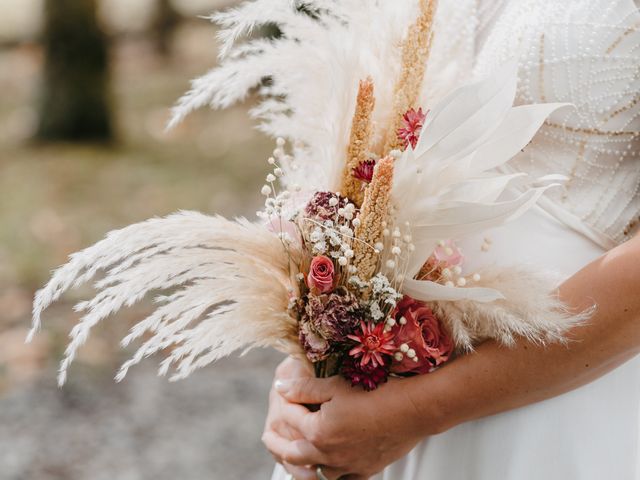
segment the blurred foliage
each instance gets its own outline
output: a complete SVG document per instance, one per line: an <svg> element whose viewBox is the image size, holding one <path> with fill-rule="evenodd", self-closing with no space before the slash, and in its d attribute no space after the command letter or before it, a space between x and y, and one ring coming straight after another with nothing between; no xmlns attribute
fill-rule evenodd
<svg viewBox="0 0 640 480"><path fill-rule="evenodd" d="M64 262L69 254L102 238L107 231L157 215L165 215L180 209L191 209L211 213L253 216L261 201L258 189L267 169L266 158L272 146L271 140L257 134L246 114L248 106L238 106L222 112L199 111L172 132L164 132L170 106L188 87L189 79L204 72L215 63L216 51L210 24L181 25L176 31L172 47L174 56L167 58L158 55L152 38L127 38L113 44L113 92L118 107L114 115L120 127L121 142L116 147L99 144L76 145L69 143L42 145L28 142L37 124L36 103L39 75L43 68L40 48L34 45L0 52L0 86L7 94L0 97L0 332L14 328L25 330L29 322L30 300L35 290L45 282L52 269ZM43 348L58 350L70 326L77 318L67 303L45 318L50 337ZM77 294L72 293L63 300L73 301ZM4 345L0 335L0 351Z"/></svg>

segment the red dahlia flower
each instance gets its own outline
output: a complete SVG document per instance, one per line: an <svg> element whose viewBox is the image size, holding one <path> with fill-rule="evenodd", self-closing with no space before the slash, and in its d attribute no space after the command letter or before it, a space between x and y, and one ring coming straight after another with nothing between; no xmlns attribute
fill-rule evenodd
<svg viewBox="0 0 640 480"><path fill-rule="evenodd" d="M380 384L387 382L388 372L386 367L382 365L374 366L371 362L368 365L362 366L360 362L352 358L347 358L342 367L342 375L351 382L352 387L360 385L367 391L375 390Z"/></svg>
<svg viewBox="0 0 640 480"><path fill-rule="evenodd" d="M353 168L352 172L352 176L357 179L367 184L371 182L373 175L375 164L375 160L366 160L361 162L358 166Z"/></svg>
<svg viewBox="0 0 640 480"><path fill-rule="evenodd" d="M426 113L423 113L421 107L416 112L412 107L403 115L404 127L399 129L397 133L399 139L403 140L405 150L410 144L412 148L416 147L422 127L426 118Z"/></svg>
<svg viewBox="0 0 640 480"><path fill-rule="evenodd" d="M350 350L349 355L358 358L362 357L360 362L361 366L365 366L371 362L373 367L380 366L385 364L383 355L392 355L395 350L395 346L393 342L393 333L384 331L384 321L375 325L361 322L361 333L354 335L347 335L348 338L359 343L355 347Z"/></svg>

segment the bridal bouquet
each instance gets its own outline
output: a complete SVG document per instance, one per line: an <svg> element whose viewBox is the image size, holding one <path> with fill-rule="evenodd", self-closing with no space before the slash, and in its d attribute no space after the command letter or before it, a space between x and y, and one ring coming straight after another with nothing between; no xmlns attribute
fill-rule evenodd
<svg viewBox="0 0 640 480"><path fill-rule="evenodd" d="M544 273L522 267L492 267L465 273L462 253L454 240L515 219L533 205L556 178L529 179L518 173L505 174L499 168L525 147L547 116L562 104L514 105L518 68L509 63L481 82L462 86L431 105L424 103L425 69L434 38L435 1L420 0L417 5L376 2L359 9L357 1L310 0L298 3L287 0L256 0L214 17L222 26L222 64L197 82L176 108L175 121L202 104L225 107L257 86L264 100L253 112L277 141L262 193L267 199L256 223L188 212L153 219L109 233L105 239L72 257L35 296L33 334L39 329L41 312L70 288L90 280L101 270L105 276L95 282L96 296L75 306L84 315L74 329L60 369L59 382L64 383L68 368L93 326L122 308L155 293L158 308L132 328L123 345L142 338L143 343L115 378L122 379L130 367L156 352L167 352L159 371L176 379L235 351L263 345L309 359L319 376L340 375L370 391L393 375L425 374L488 338L510 345L518 336L541 342L562 340L564 332L583 317L570 315L552 293L554 286ZM281 35L270 39L249 36L256 23L277 24Z"/></svg>

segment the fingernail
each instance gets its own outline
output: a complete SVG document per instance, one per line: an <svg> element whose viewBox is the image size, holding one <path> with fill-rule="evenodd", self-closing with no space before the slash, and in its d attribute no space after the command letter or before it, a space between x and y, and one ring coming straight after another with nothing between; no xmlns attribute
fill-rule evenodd
<svg viewBox="0 0 640 480"><path fill-rule="evenodd" d="M274 387L277 392L282 394L287 392L289 390L290 386L290 382L288 381L277 379L279 380L275 380Z"/></svg>

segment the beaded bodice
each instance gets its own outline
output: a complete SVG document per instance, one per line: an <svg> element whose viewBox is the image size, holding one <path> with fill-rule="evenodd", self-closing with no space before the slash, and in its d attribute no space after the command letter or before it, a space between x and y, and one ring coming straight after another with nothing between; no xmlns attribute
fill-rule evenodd
<svg viewBox="0 0 640 480"><path fill-rule="evenodd" d="M465 48L455 53L472 57L471 61L459 60L460 75L468 67L470 76L482 78L498 66L515 57L519 64L519 82L516 103L568 102L576 106L561 109L548 119L529 146L510 162L510 168L537 176L559 172L569 178L564 186L548 192L541 206L560 220L583 233L604 247L609 248L629 238L639 229L640 203L640 14L633 0L481 0L449 3L448 8L465 8L472 17L475 33L473 44L464 43ZM449 30L445 19L440 19L443 31Z"/></svg>

